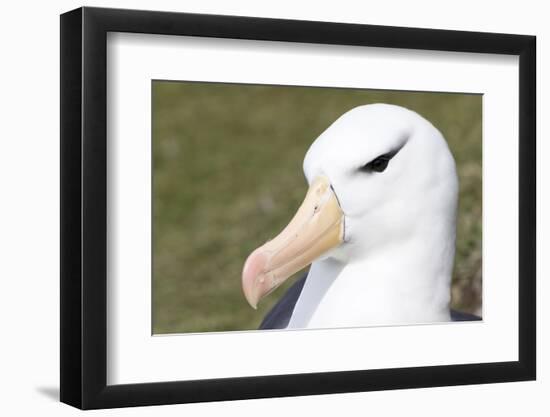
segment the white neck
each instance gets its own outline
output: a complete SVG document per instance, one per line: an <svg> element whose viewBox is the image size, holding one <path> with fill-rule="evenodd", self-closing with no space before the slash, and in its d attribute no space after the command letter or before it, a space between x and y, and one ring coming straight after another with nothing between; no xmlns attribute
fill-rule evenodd
<svg viewBox="0 0 550 417"><path fill-rule="evenodd" d="M354 261L343 262L330 258L313 263L289 323L288 328L320 328L440 322L450 320L450 287L454 255L454 230L439 230L443 233L431 234L431 240L421 241L414 239L386 246Z"/></svg>

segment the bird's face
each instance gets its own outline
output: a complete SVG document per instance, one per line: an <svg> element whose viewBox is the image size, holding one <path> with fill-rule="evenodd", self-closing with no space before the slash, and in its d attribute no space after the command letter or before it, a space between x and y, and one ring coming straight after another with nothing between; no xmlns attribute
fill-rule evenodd
<svg viewBox="0 0 550 417"><path fill-rule="evenodd" d="M378 104L358 107L344 114L316 139L308 151L304 160L304 171L310 187L304 202L291 222L278 236L253 252L246 261L243 271L243 289L248 302L255 307L259 299L274 289L291 275L319 258L332 257L345 262L364 256L397 240L416 235L418 225L433 220L433 216L449 216L454 219L456 206L457 182L454 161L442 136L431 124L415 113L401 107Z"/></svg>

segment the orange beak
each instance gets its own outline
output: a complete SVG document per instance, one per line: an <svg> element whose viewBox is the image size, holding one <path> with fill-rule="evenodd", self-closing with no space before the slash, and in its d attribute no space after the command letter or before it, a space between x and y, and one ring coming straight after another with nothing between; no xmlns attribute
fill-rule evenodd
<svg viewBox="0 0 550 417"><path fill-rule="evenodd" d="M281 285L286 279L343 242L344 232L344 215L337 198L326 177L322 176L316 178L311 185L302 204L291 221L278 236L253 251L246 260L242 275L242 283L244 295L251 306L256 309L259 300Z"/></svg>

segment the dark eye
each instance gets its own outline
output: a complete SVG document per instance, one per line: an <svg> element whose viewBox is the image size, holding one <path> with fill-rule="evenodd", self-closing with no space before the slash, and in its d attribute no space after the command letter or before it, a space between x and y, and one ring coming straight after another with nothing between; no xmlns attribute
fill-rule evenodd
<svg viewBox="0 0 550 417"><path fill-rule="evenodd" d="M378 157L361 167L359 171L368 172L383 172L387 167L390 160L393 155L387 154Z"/></svg>

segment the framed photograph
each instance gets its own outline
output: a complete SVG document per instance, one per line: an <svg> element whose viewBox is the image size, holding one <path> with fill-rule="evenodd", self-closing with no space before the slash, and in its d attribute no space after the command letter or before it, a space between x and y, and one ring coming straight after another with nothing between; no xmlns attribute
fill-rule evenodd
<svg viewBox="0 0 550 417"><path fill-rule="evenodd" d="M535 37L518 35L84 7L61 15L61 401L83 409L102 408L534 380L536 375L535 260L536 235L535 138Z"/></svg>

